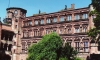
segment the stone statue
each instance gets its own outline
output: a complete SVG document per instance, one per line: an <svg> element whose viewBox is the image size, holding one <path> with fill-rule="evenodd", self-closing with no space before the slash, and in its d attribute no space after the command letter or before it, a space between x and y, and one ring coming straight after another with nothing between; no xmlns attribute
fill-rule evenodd
<svg viewBox="0 0 100 60"><path fill-rule="evenodd" d="M39 15L41 12L39 8L39 10Z"/></svg>
<svg viewBox="0 0 100 60"><path fill-rule="evenodd" d="M67 10L67 5L65 5L65 10Z"/></svg>

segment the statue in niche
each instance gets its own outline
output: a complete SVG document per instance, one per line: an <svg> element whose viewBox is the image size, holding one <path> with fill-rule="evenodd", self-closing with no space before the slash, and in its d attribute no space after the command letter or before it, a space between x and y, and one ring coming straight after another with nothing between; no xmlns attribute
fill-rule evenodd
<svg viewBox="0 0 100 60"><path fill-rule="evenodd" d="M83 45L82 47L83 43L84 42L80 42L80 50L83 50Z"/></svg>
<svg viewBox="0 0 100 60"><path fill-rule="evenodd" d="M82 27L80 27L80 32L82 32Z"/></svg>

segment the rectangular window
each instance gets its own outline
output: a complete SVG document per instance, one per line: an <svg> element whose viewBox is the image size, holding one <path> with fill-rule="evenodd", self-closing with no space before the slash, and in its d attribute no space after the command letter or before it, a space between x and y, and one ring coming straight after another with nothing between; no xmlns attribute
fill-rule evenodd
<svg viewBox="0 0 100 60"><path fill-rule="evenodd" d="M83 14L83 19L87 19L88 18L88 14L86 13Z"/></svg>
<svg viewBox="0 0 100 60"><path fill-rule="evenodd" d="M79 46L80 48L79 43L80 42L75 42L75 47L78 52L79 52Z"/></svg>
<svg viewBox="0 0 100 60"><path fill-rule="evenodd" d="M23 37L26 37L26 33L24 31L23 33Z"/></svg>
<svg viewBox="0 0 100 60"><path fill-rule="evenodd" d="M29 26L32 25L32 21L29 21Z"/></svg>
<svg viewBox="0 0 100 60"><path fill-rule="evenodd" d="M55 18L57 17L53 18L53 22L57 22L57 18Z"/></svg>
<svg viewBox="0 0 100 60"><path fill-rule="evenodd" d="M38 25L38 21L35 21L35 25Z"/></svg>
<svg viewBox="0 0 100 60"><path fill-rule="evenodd" d="M83 32L87 32L87 28L85 26L83 29Z"/></svg>
<svg viewBox="0 0 100 60"><path fill-rule="evenodd" d="M36 31L34 31L34 36L36 36Z"/></svg>
<svg viewBox="0 0 100 60"><path fill-rule="evenodd" d="M72 20L72 16L70 15L68 15L67 18L68 21L71 21Z"/></svg>
<svg viewBox="0 0 100 60"><path fill-rule="evenodd" d="M40 24L44 24L44 20L42 20L41 19Z"/></svg>
<svg viewBox="0 0 100 60"><path fill-rule="evenodd" d="M75 15L75 20L79 20L80 18L80 16L79 15Z"/></svg>
<svg viewBox="0 0 100 60"><path fill-rule="evenodd" d="M60 22L63 22L64 20L64 16L61 16L60 18Z"/></svg>
<svg viewBox="0 0 100 60"><path fill-rule="evenodd" d="M47 35L49 33L47 29L46 32Z"/></svg>
<svg viewBox="0 0 100 60"><path fill-rule="evenodd" d="M30 38L31 36L31 31L28 31L29 35Z"/></svg>
<svg viewBox="0 0 100 60"><path fill-rule="evenodd" d="M28 48L31 44L31 42L27 42Z"/></svg>
<svg viewBox="0 0 100 60"><path fill-rule="evenodd" d="M68 29L68 34L71 33L71 29Z"/></svg>
<svg viewBox="0 0 100 60"><path fill-rule="evenodd" d="M26 21L23 22L25 27L26 25L27 27L27 22Z"/></svg>
<svg viewBox="0 0 100 60"><path fill-rule="evenodd" d="M49 18L45 21L48 23L50 23L51 20Z"/></svg>
<svg viewBox="0 0 100 60"><path fill-rule="evenodd" d="M60 28L59 34L62 34L62 30Z"/></svg>
<svg viewBox="0 0 100 60"><path fill-rule="evenodd" d="M84 43L84 52L88 52L88 42L86 40Z"/></svg>
<svg viewBox="0 0 100 60"><path fill-rule="evenodd" d="M25 49L25 42L22 42L22 49Z"/></svg>
<svg viewBox="0 0 100 60"><path fill-rule="evenodd" d="M53 30L53 32L56 32L56 30Z"/></svg>
<svg viewBox="0 0 100 60"><path fill-rule="evenodd" d="M79 33L80 32L79 28L75 28L75 33Z"/></svg>

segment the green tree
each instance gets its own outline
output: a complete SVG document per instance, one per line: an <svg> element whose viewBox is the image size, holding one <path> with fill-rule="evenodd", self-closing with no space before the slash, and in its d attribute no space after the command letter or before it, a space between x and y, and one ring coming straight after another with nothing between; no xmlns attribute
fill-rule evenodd
<svg viewBox="0 0 100 60"><path fill-rule="evenodd" d="M94 41L95 39L96 41L96 38L100 32L100 0L90 0L92 1L91 5L93 5L94 9L94 10L90 12L90 15L95 15L97 17L93 19L94 24L95 28L91 29L88 33L88 35L92 37Z"/></svg>
<svg viewBox="0 0 100 60"><path fill-rule="evenodd" d="M62 47L62 41L60 37L55 33L50 33L52 34L45 35L40 42L31 46L28 51L29 52L28 56L29 55L27 60L56 60L57 58L57 50L60 50L58 49Z"/></svg>
<svg viewBox="0 0 100 60"><path fill-rule="evenodd" d="M75 56L76 54L77 56L77 54L76 50L72 49L74 48L70 46L69 43L66 43L64 47L62 47L61 52L61 56L59 57L67 58L69 60L74 60Z"/></svg>
<svg viewBox="0 0 100 60"><path fill-rule="evenodd" d="M38 44L33 44L30 48L29 46L28 52L28 56L27 60L64 60L65 59L66 60L68 58L69 60L71 56L72 58L75 54L76 55L73 51L75 50L69 45L65 45L63 48L63 44L61 39L60 36L55 33L52 33L44 36L43 37L40 42L36 43Z"/></svg>

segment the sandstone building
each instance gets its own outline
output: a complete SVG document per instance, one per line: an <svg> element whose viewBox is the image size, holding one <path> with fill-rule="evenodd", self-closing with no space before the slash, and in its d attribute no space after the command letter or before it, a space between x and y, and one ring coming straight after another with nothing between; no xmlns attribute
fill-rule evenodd
<svg viewBox="0 0 100 60"><path fill-rule="evenodd" d="M41 13L39 10L39 14L35 14L31 16L26 17L27 10L23 9L24 8L11 7L6 9L7 13L6 20L4 20L8 22L6 23L8 24L0 23L0 52L4 52L5 54L9 59L10 60L26 60L27 54L27 49L30 45L38 42L45 34L49 34L51 32L55 32L60 35L64 43L69 42L71 46L79 52L78 56L84 58L85 58L91 54L93 53L97 53L98 54L97 48L92 48L90 42L91 40L86 33L89 29L93 28L93 16L91 16L89 15L90 9L89 7L80 8L76 9L75 8L74 4L71 4L71 8L66 8L65 6L65 9L57 12L51 13Z"/></svg>

